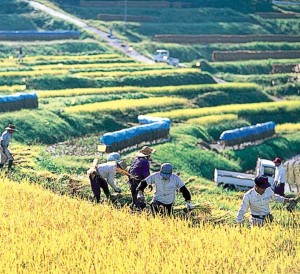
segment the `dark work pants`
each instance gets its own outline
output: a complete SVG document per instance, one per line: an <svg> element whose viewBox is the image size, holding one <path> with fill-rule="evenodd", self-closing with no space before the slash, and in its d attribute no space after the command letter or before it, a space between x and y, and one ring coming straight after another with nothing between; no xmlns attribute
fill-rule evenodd
<svg viewBox="0 0 300 274"><path fill-rule="evenodd" d="M280 195L280 196L284 196L284 193L285 183L282 183L278 184L276 187L275 185L274 193Z"/></svg>
<svg viewBox="0 0 300 274"><path fill-rule="evenodd" d="M137 192L136 188L137 188L141 180L136 180L131 178L129 181L132 198L132 201L135 206L139 209L144 209L146 206L146 204L137 200Z"/></svg>
<svg viewBox="0 0 300 274"><path fill-rule="evenodd" d="M153 215L158 214L166 215L171 216L172 212L173 204L165 204L158 201L152 201L151 204L151 208Z"/></svg>
<svg viewBox="0 0 300 274"><path fill-rule="evenodd" d="M101 188L102 188L104 193L105 193L106 197L109 198L110 194L107 181L103 178L102 178L98 175L96 175L93 179L90 175L89 177L91 184L92 190L95 198L98 204L100 201Z"/></svg>

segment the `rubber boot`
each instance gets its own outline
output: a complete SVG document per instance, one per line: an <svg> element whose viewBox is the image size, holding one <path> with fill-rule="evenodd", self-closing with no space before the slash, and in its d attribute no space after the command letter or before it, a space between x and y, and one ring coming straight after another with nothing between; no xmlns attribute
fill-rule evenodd
<svg viewBox="0 0 300 274"><path fill-rule="evenodd" d="M11 170L13 164L13 160L9 160L8 163L8 171Z"/></svg>

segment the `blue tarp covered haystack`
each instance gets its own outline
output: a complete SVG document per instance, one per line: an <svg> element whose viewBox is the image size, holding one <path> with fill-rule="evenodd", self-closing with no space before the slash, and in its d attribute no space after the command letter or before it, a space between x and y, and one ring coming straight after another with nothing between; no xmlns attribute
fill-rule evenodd
<svg viewBox="0 0 300 274"><path fill-rule="evenodd" d="M127 129L123 129L118 131L106 133L100 138L100 143L104 144L107 148L106 152L121 151L119 150L137 145L143 142L149 142L160 139L167 138L169 133L171 123L170 119L166 118L160 118L140 115L138 118L139 122L143 124L141 125L132 127Z"/></svg>
<svg viewBox="0 0 300 274"><path fill-rule="evenodd" d="M34 92L30 92L32 93L18 93L10 95L0 96L0 112L7 112L19 110L26 108L26 109L30 109L37 108L38 106L38 97L36 93Z"/></svg>
<svg viewBox="0 0 300 274"><path fill-rule="evenodd" d="M269 137L273 136L275 133L275 123L271 121L269 122L263 123L231 130L227 130L221 133L220 138L219 138L222 143L227 146L231 146L240 144L246 142L251 142Z"/></svg>

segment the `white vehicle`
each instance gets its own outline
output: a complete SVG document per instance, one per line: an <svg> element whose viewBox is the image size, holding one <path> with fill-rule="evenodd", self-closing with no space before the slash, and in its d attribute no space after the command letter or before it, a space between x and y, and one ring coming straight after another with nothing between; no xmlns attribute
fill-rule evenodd
<svg viewBox="0 0 300 274"><path fill-rule="evenodd" d="M169 51L160 49L158 50L156 50L153 56L153 60L156 62L163 62L173 66L178 66L179 62L179 59L175 58L169 56Z"/></svg>
<svg viewBox="0 0 300 274"><path fill-rule="evenodd" d="M273 187L275 170L275 165L272 161L258 158L257 163L256 170L256 174L250 174L221 170L215 169L214 174L214 180L217 186L222 186L227 189L248 190L254 186L254 177L262 175L267 176L269 182Z"/></svg>

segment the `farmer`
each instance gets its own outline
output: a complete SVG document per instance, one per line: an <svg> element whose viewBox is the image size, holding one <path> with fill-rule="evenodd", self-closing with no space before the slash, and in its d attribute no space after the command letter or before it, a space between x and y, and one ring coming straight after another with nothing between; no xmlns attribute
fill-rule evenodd
<svg viewBox="0 0 300 274"><path fill-rule="evenodd" d="M150 158L151 154L155 152L156 150L151 148L148 146L144 146L138 153L132 164L129 169L129 172L131 176L129 180L130 187L132 196L133 205L136 209L141 210L145 208L146 204L142 201L138 201L137 198L137 193L136 189L140 182L144 179L150 175Z"/></svg>
<svg viewBox="0 0 300 274"><path fill-rule="evenodd" d="M262 226L267 221L272 223L273 216L270 212L269 203L270 205L271 200L282 203L287 203L291 202L296 199L291 198L287 198L274 194L273 190L270 188L270 184L267 177L263 176L257 176L254 181L255 185L251 190L247 191L243 198L241 206L240 206L236 220L238 223L242 223L244 215L250 207L250 222L251 226Z"/></svg>
<svg viewBox="0 0 300 274"><path fill-rule="evenodd" d="M282 164L282 160L280 158L276 158L273 162L275 163L276 169L275 167L274 184L274 192L279 195L282 196L284 196L285 183L286 179L286 173L285 169Z"/></svg>
<svg viewBox="0 0 300 274"><path fill-rule="evenodd" d="M24 54L23 51L22 47L21 46L18 50L18 62L21 63L22 63Z"/></svg>
<svg viewBox="0 0 300 274"><path fill-rule="evenodd" d="M117 169L122 169L120 165L121 161L121 157L119 153L110 153L107 157L107 162L98 165L98 159L94 159L93 163L91 167L87 173L89 177L91 184L92 190L97 203L101 202L100 201L101 187L107 197L105 198L110 198L110 193L109 189L108 184L113 188L115 192L119 193L122 191L115 184L114 179Z"/></svg>
<svg viewBox="0 0 300 274"><path fill-rule="evenodd" d="M153 214L162 213L166 214L170 216L172 213L172 209L173 205L176 195L176 191L180 190L186 202L187 209L193 209L193 206L191 202L191 195L186 187L180 177L172 173L173 171L173 165L169 163L165 163L161 165L160 171L152 174L145 179L141 181L137 188L138 194L137 198L141 201L144 201L144 196L143 192L146 187L149 186L155 185L155 190L153 198L151 202L151 209Z"/></svg>
<svg viewBox="0 0 300 274"><path fill-rule="evenodd" d="M10 170L13 164L13 160L14 160L9 149L8 148L10 141L12 137L13 133L18 131L14 125L10 124L5 128L5 129L0 138L0 146L1 144L0 151L0 169L2 169L3 168L5 163L8 161L8 170Z"/></svg>

